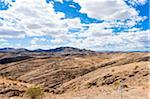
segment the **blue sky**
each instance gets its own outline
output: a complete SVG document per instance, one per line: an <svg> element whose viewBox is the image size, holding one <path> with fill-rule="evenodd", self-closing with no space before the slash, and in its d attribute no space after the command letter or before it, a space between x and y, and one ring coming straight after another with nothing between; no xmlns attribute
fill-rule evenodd
<svg viewBox="0 0 150 99"><path fill-rule="evenodd" d="M99 51L150 51L148 35L150 33L149 20L149 0L0 0L0 47L28 48L29 49L39 49L37 48L47 49L54 48L62 46L67 46L80 48L84 48Z"/></svg>

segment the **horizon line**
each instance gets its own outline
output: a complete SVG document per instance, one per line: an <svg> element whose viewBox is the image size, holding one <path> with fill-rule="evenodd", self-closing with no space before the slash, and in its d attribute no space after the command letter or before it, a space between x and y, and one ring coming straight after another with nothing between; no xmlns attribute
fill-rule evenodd
<svg viewBox="0 0 150 99"><path fill-rule="evenodd" d="M40 48L34 49L30 49L21 47L19 48L7 47L3 47L1 48L0 46L0 50L3 49L14 49L15 50L20 49L24 49L30 51L43 50L44 51L45 50L46 51L54 49L63 48L74 48L82 50L86 50L98 52L150 52L150 50L98 50L100 51L96 50L92 50L84 48L73 47L67 46L64 47L63 45L62 47L58 47L45 49Z"/></svg>

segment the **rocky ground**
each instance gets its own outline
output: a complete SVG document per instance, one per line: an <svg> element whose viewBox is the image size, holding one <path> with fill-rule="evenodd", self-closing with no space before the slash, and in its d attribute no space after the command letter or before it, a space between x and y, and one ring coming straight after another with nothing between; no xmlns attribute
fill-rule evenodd
<svg viewBox="0 0 150 99"><path fill-rule="evenodd" d="M118 52L104 53L76 54L50 55L46 53L42 53L38 54L37 53L25 55L18 56L13 53L5 53L1 52L0 55L0 99L8 99L11 97L15 97L11 99L28 99L24 94L27 89L31 86L35 85L39 85L44 91L44 99L149 99L150 97L148 95L150 84L149 80L150 74L149 62L150 54L145 52Z"/></svg>

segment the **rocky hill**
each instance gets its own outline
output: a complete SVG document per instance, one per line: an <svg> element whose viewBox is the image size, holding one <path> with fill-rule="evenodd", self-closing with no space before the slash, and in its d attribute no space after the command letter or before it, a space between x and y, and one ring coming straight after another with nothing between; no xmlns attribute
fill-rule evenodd
<svg viewBox="0 0 150 99"><path fill-rule="evenodd" d="M0 55L0 96L4 98L10 97L14 97L21 99L23 99L18 97L24 97L24 93L29 86L34 85L40 85L45 92L45 99L73 99L73 97L81 97L81 99L84 99L84 97L92 97L90 99L96 99L93 97L101 97L101 99L113 99L126 99L126 98L115 98L116 96L121 97L126 97L129 99L133 99L134 95L136 99L149 99L148 95L148 91L150 83L148 82L150 74L150 71L148 66L150 57L150 53L146 52L106 52L100 53L87 50L82 50L74 48L63 47L47 51L30 51L26 54L18 55L18 53L6 52L1 52Z"/></svg>

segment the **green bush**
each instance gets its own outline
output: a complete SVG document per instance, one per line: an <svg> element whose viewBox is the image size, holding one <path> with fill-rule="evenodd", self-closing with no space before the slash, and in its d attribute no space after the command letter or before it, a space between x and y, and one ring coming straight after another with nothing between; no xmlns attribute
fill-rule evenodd
<svg viewBox="0 0 150 99"><path fill-rule="evenodd" d="M43 95L43 90L39 87L31 87L27 89L26 94L26 95L30 97L30 99L40 99Z"/></svg>

